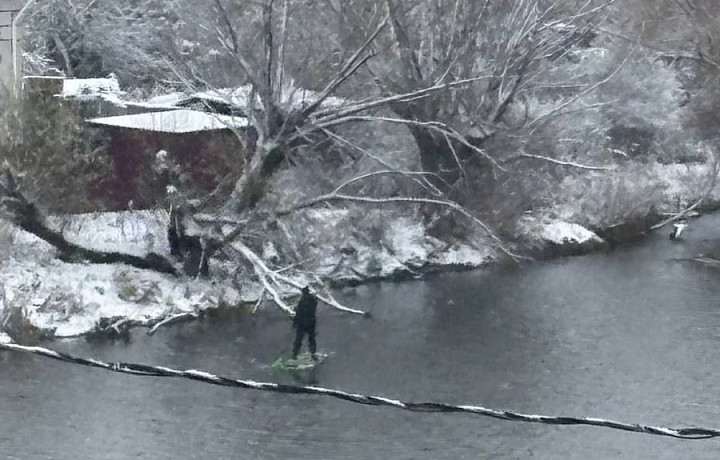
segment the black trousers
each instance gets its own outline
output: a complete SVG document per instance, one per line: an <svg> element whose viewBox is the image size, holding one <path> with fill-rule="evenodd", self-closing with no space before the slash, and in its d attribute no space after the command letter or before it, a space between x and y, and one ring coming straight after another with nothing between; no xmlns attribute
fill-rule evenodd
<svg viewBox="0 0 720 460"><path fill-rule="evenodd" d="M308 339L309 352L314 355L317 349L316 344L316 329L314 323L310 323L308 324L297 324L295 328L295 337L293 345L293 358L296 358L299 353L304 337L307 333Z"/></svg>

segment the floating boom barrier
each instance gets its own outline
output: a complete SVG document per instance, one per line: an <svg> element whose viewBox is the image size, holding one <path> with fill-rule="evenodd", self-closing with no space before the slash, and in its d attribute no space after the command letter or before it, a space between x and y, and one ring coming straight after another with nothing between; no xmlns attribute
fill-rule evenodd
<svg viewBox="0 0 720 460"><path fill-rule="evenodd" d="M434 402L407 402L384 397L343 392L339 390L312 386L297 386L237 379L219 376L199 370L178 370L165 367L120 362L109 363L89 358L83 358L45 348L25 346L9 343L0 343L0 349L42 356L67 363L97 368L113 372L142 376L169 377L189 379L215 385L288 394L299 394L325 396L365 405L391 407L408 411L430 413L465 413L511 421L537 423L551 425L581 425L610 428L623 431L684 439L707 439L720 437L720 430L716 429L697 427L670 428L620 422L598 418L586 418L559 416L531 415L509 411L492 409L474 405L456 405Z"/></svg>

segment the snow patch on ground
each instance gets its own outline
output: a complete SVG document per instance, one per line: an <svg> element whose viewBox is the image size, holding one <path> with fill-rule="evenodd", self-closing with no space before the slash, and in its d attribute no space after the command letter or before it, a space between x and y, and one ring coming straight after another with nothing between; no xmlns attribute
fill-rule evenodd
<svg viewBox="0 0 720 460"><path fill-rule="evenodd" d="M31 323L45 331L53 331L56 337L68 337L80 335L91 331L101 318L121 317L144 323L176 313L198 312L218 306L223 294L204 281L180 280L154 272L140 270L122 265L71 264L56 260L44 264L33 261L21 262L11 260L0 268L0 284L4 293L6 307L12 305L23 306Z"/></svg>
<svg viewBox="0 0 720 460"><path fill-rule="evenodd" d="M456 266L470 268L480 267L485 265L494 260L496 255L494 250L489 246L480 249L467 244L454 244L443 251L432 254L430 261L433 265L442 266Z"/></svg>
<svg viewBox="0 0 720 460"><path fill-rule="evenodd" d="M141 270L121 264L114 265L66 263L54 258L54 249L34 236L20 230L15 230L0 269L0 307L8 308L12 306L25 308L25 314L33 325L58 337L77 336L91 331L101 318L120 317L143 323L149 323L172 314L198 312L217 307L222 304L237 305L241 300L240 294L232 288L214 286L209 281L181 279L146 270ZM169 254L165 223L167 218L164 212L141 211L89 214L49 218L50 224L63 232L68 240L102 251L121 251L141 256L149 252Z"/></svg>
<svg viewBox="0 0 720 460"><path fill-rule="evenodd" d="M549 218L540 218L529 216L525 216L519 222L518 226L522 233L521 237L527 241L537 244L541 246L546 243L550 243L556 245L587 245L602 244L604 240L590 230L578 224Z"/></svg>
<svg viewBox="0 0 720 460"><path fill-rule="evenodd" d="M412 219L406 217L394 220L384 234L390 249L397 261L405 265L412 267L422 267L427 261L429 252L426 243L425 229L421 223Z"/></svg>
<svg viewBox="0 0 720 460"><path fill-rule="evenodd" d="M166 210L158 211L130 211L99 213L93 213L65 216L49 217L49 223L54 229L62 231L67 240L100 251L112 252L119 251L139 256L152 252L166 255L170 253L166 237L166 226L169 218ZM19 244L48 246L36 237L26 232L18 231L15 237Z"/></svg>
<svg viewBox="0 0 720 460"><path fill-rule="evenodd" d="M544 239L555 244L568 244L566 243L582 244L590 242L602 242L601 238L591 231L577 224L560 221L556 221L543 226L540 236Z"/></svg>

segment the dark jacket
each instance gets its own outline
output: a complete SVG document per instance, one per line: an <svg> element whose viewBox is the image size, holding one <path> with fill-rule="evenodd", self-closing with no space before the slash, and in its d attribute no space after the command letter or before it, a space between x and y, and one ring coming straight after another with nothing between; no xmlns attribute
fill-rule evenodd
<svg viewBox="0 0 720 460"><path fill-rule="evenodd" d="M300 327L310 327L315 325L316 319L317 300L315 296L309 293L303 293L295 310L295 316L293 320L293 325L295 328Z"/></svg>

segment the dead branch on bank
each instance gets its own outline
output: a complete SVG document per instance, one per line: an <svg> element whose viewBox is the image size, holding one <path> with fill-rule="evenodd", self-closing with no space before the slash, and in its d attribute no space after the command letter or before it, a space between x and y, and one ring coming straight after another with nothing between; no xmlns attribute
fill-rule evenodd
<svg viewBox="0 0 720 460"><path fill-rule="evenodd" d="M278 271L270 269L264 261L255 252L242 242L236 241L229 246L243 256L252 266L258 278L262 284L265 292L269 293L275 304L292 317L295 315L294 309L287 304L283 298L282 293L283 287L290 287L300 289L305 285L282 274ZM364 316L368 316L367 312L346 307L337 302L331 295L324 295L316 293L316 297L321 301L340 311Z"/></svg>
<svg viewBox="0 0 720 460"><path fill-rule="evenodd" d="M184 313L180 313L169 316L156 323L148 330L147 335L152 335L156 333L159 328L167 325L181 321L187 320L196 319L200 316L198 312L186 312Z"/></svg>

